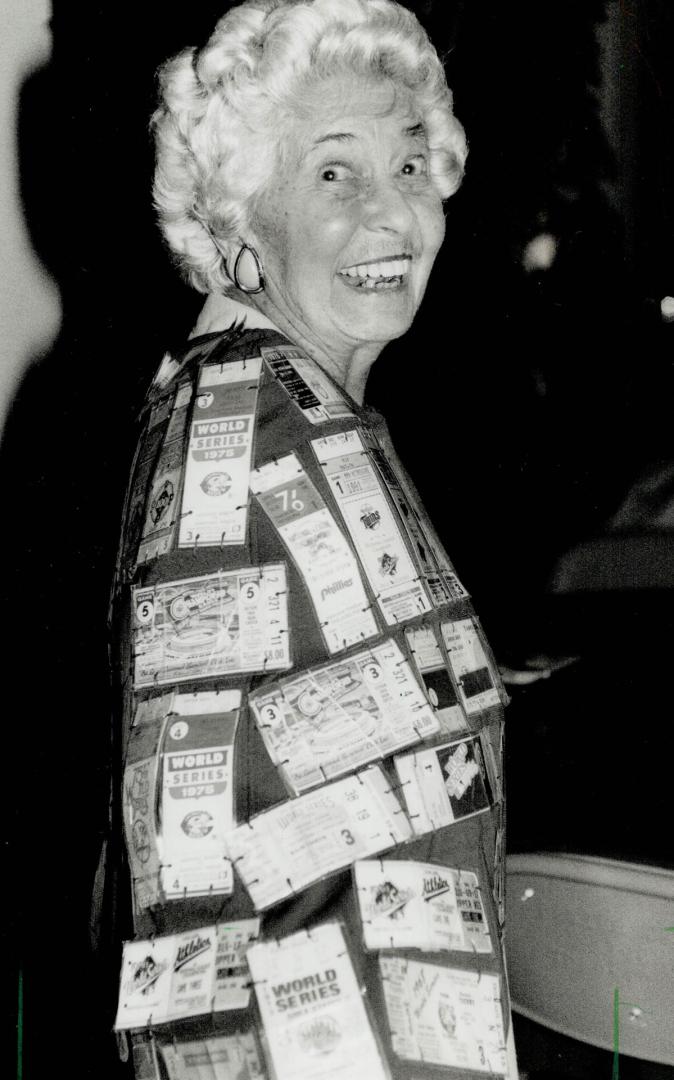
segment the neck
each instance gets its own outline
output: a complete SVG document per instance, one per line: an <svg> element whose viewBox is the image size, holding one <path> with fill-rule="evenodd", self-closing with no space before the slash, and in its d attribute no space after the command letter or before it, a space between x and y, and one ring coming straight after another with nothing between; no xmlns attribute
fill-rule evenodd
<svg viewBox="0 0 674 1080"><path fill-rule="evenodd" d="M358 403L362 405L368 374L383 346L378 343L365 343L339 353L325 348L320 341L289 314L285 314L272 304L263 292L253 297L238 292L235 296L227 297L220 294L209 294L192 334L203 334L224 329L238 318L245 317L247 327L268 327L277 329L311 356L322 369Z"/></svg>
<svg viewBox="0 0 674 1080"><path fill-rule="evenodd" d="M279 330L310 355L315 362L341 387L359 404L363 404L366 384L370 370L383 347L383 343L369 342L361 344L339 351L333 349L327 350L318 338L311 334L310 330L294 321L291 314L286 314L274 306L262 292L254 297L255 308L272 321Z"/></svg>

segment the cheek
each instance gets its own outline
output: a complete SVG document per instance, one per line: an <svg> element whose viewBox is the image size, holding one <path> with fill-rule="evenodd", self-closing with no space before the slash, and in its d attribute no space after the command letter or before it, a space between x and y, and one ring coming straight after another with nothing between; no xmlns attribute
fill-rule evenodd
<svg viewBox="0 0 674 1080"><path fill-rule="evenodd" d="M356 214L345 207L333 208L322 207L315 211L305 215L294 239L294 253L302 262L306 270L314 274L332 277L347 257L348 246L357 226Z"/></svg>
<svg viewBox="0 0 674 1080"><path fill-rule="evenodd" d="M441 200L437 197L425 208L422 221L422 229L425 245L430 255L434 258L444 239L446 223Z"/></svg>

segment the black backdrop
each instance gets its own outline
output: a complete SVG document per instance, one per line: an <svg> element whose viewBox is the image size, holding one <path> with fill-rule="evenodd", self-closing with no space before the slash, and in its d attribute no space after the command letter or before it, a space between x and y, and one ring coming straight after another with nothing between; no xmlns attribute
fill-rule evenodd
<svg viewBox="0 0 674 1080"><path fill-rule="evenodd" d="M448 236L421 314L409 336L384 351L372 376L369 397L381 407L501 657L512 661L549 644L556 632L540 599L554 559L577 539L597 532L641 466L670 457L671 330L659 321L659 298L674 289L672 251L672 13L665 0L642 0L620 18L603 0L442 3L411 3L446 59L458 113L468 130L471 148L465 185L448 205ZM105 1077L113 1067L100 971L86 950L89 892L107 809L108 716L105 614L137 408L164 349L185 334L201 303L173 272L153 224L149 189L153 156L147 131L157 63L185 44L203 42L224 6L54 2L54 61L23 87L19 119L22 194L35 248L60 285L65 319L55 348L29 370L10 416L2 448L6 689L13 702L4 720L16 737L5 819L12 915L6 925L6 949L25 973L24 1069L32 1079L55 1067L73 1077ZM543 228L559 237L559 256L549 273L525 274L520 264L524 244ZM607 86L619 95L612 105L621 136L611 149L599 122L596 91ZM595 31L609 13L618 60L602 65Z"/></svg>

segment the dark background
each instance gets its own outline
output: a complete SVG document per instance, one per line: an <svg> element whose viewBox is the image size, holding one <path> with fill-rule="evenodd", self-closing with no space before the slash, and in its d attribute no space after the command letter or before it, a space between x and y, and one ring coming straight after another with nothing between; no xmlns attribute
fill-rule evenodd
<svg viewBox="0 0 674 1080"><path fill-rule="evenodd" d="M381 407L501 660L519 666L536 653L580 656L578 663L529 689L515 689L509 719L510 850L561 849L600 853L672 865L663 825L668 812L671 606L667 589L553 595L549 584L556 561L581 540L600 535L642 470L671 462L672 335L660 316L660 298L674 292L673 224L674 10L667 0L566 0L561 4L472 2L411 3L446 60L457 112L467 129L471 148L464 187L447 205L448 233L424 306L411 333L383 353L371 377L369 398ZM204 42L225 4L78 4L55 0L53 61L23 88L19 120L22 195L34 246L61 288L64 318L56 346L26 376L9 419L0 456L6 525L3 531L6 686L14 699L5 721L17 735L6 816L13 915L5 925L5 950L25 972L25 1075L32 1078L63 1069L72 1079L113 1075L104 972L86 951L89 894L107 814L109 713L105 617L137 410L164 349L184 338L202 302L172 270L153 222L150 194L152 151L147 130L157 63L186 44ZM543 230L558 237L558 256L548 272L525 272L521 260L526 243ZM642 780L650 797L623 798L635 759L648 762Z"/></svg>

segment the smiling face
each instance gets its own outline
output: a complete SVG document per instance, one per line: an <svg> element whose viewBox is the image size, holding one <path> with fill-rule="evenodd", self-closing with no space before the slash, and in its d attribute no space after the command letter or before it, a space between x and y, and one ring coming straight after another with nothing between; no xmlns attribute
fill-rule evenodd
<svg viewBox="0 0 674 1080"><path fill-rule="evenodd" d="M432 265L445 233L441 199L431 179L426 138L410 93L385 82L336 79L321 83L302 98L303 118L293 120L283 147L282 164L258 202L252 221L251 240L260 255L266 287L258 304L273 320L275 316L343 367L361 346L376 346L375 352L408 329L421 301Z"/></svg>

